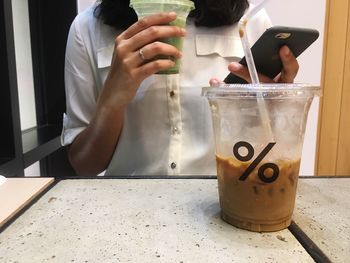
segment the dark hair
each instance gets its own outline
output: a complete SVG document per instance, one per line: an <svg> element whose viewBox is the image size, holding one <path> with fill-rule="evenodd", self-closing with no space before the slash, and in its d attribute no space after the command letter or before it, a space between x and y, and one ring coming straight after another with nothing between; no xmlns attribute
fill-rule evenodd
<svg viewBox="0 0 350 263"><path fill-rule="evenodd" d="M96 7L94 12L96 17L101 18L105 24L115 27L119 29L126 29L131 25L138 20L137 16L134 10L130 6L130 0L101 0L98 6Z"/></svg>
<svg viewBox="0 0 350 263"><path fill-rule="evenodd" d="M195 10L192 11L189 16L193 18L197 26L213 27L233 24L239 21L239 20L243 15L245 11L249 6L248 0L192 0L195 5ZM121 29L126 29L132 24L137 21L137 16L134 10L129 5L131 0L101 0L98 6L96 7L95 12L96 17L101 18L105 24Z"/></svg>
<svg viewBox="0 0 350 263"><path fill-rule="evenodd" d="M243 15L245 11L249 6L248 0L192 0L195 4L195 10L192 11L189 16L195 18L195 24L198 26L214 27L233 24L239 21L239 20Z"/></svg>

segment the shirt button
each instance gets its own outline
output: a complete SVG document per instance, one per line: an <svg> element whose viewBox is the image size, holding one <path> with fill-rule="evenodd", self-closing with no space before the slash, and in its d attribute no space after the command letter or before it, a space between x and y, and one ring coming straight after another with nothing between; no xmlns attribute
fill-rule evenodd
<svg viewBox="0 0 350 263"><path fill-rule="evenodd" d="M179 129L175 126L173 128L173 134L178 134L179 133Z"/></svg>
<svg viewBox="0 0 350 263"><path fill-rule="evenodd" d="M175 96L175 92L174 91L170 91L169 93L170 97L174 97Z"/></svg>
<svg viewBox="0 0 350 263"><path fill-rule="evenodd" d="M176 167L176 163L174 162L172 162L170 166L172 168L170 169L175 169Z"/></svg>

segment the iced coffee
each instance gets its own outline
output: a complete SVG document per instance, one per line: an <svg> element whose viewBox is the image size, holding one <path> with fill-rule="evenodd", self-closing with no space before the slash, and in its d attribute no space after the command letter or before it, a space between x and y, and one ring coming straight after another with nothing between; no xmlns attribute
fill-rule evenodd
<svg viewBox="0 0 350 263"><path fill-rule="evenodd" d="M216 155L219 195L222 217L225 221L237 227L253 231L264 232L280 230L290 226L295 200L304 135L308 111L314 96L319 94L319 87L301 84L262 84L258 85L248 84L244 85L226 85L204 88L203 93L208 99L212 115L215 141Z"/></svg>
<svg viewBox="0 0 350 263"><path fill-rule="evenodd" d="M275 231L283 229L290 225L294 206L298 175L299 175L300 160L288 161L278 161L274 162L279 168L279 173L277 178L272 182L264 182L258 175L258 169L253 170L245 180L240 180L241 175L248 169L252 162L242 162L237 160L233 157L224 157L216 155L219 193L220 204L222 211L222 218L229 223L240 228L259 232L268 231ZM270 178L274 175L272 170L266 169L263 174L266 178Z"/></svg>

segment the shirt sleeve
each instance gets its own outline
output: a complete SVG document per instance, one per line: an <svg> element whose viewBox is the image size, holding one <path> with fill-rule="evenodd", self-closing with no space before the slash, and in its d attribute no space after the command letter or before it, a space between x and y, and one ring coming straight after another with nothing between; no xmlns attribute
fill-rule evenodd
<svg viewBox="0 0 350 263"><path fill-rule="evenodd" d="M78 15L71 25L67 41L65 61L65 80L66 102L66 113L63 117L63 128L61 136L61 144L66 145L71 144L78 134L84 130L88 125L93 115L96 108L97 95L96 88L95 74L97 70L92 59L92 47L85 44L92 41L84 41L80 28L82 28L85 35L84 38L88 38L88 29L83 27L83 19Z"/></svg>

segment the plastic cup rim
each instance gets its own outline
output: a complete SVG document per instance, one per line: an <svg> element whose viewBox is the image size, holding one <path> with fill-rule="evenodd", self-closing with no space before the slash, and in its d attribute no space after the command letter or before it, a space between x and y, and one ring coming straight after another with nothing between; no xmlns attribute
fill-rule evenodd
<svg viewBox="0 0 350 263"><path fill-rule="evenodd" d="M269 83L265 84L220 84L219 86L209 87L202 87L202 96L206 96L225 97L231 94L232 95L243 93L247 94L266 93L277 93L275 92L294 93L299 92L303 93L305 92L312 93L316 96L321 96L321 90L319 85L298 83Z"/></svg>

